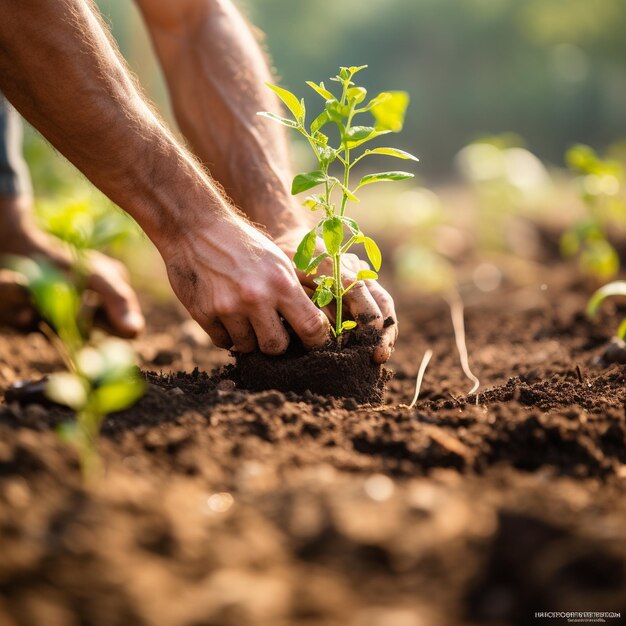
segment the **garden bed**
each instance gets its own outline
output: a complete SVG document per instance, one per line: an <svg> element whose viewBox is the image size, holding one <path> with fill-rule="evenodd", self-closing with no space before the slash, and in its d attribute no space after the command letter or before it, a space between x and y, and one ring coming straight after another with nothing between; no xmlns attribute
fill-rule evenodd
<svg viewBox="0 0 626 626"><path fill-rule="evenodd" d="M563 270L544 271L544 285L468 297L467 334L471 362L483 385L477 397L465 395L471 385L460 371L446 305L435 297L399 303L400 340L389 366L395 371L382 406L363 406L353 400L277 391L248 392L204 373L226 362L224 353L197 344L176 309L152 307L148 333L137 344L151 388L134 409L108 417L99 445L108 473L100 483L83 488L76 457L52 429L68 415L61 409L0 404L0 624L10 626L450 626L457 624L532 624L538 611L619 611L622 619L606 618L609 624L626 623L626 474L625 365L592 365L620 318L616 313L606 313L602 325L584 319L585 289ZM38 377L59 367L53 352L40 334L21 335L0 334L0 387L19 379ZM408 409L421 356L428 347L435 350L416 409Z"/></svg>

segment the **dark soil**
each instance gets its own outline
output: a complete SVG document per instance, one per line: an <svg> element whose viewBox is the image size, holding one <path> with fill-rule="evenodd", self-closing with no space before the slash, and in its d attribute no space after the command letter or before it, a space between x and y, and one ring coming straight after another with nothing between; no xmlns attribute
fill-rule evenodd
<svg viewBox="0 0 626 626"><path fill-rule="evenodd" d="M229 375L241 388L256 391L272 389L302 393L308 391L327 396L351 398L358 403L380 404L383 400L385 385L391 377L391 371L372 362L371 354L381 335L373 328L349 330L342 335L340 346L335 338L326 348L307 352L298 339L293 336L286 354L279 356L267 356L258 351L247 354L235 354L235 366Z"/></svg>
<svg viewBox="0 0 626 626"><path fill-rule="evenodd" d="M460 371L446 305L432 297L399 304L400 341L390 363L395 375L379 408L311 392L248 391L230 381L205 374L228 361L226 353L200 345L175 308L151 307L149 332L136 343L151 387L134 409L108 417L99 446L108 473L99 483L83 486L74 451L56 437L53 427L69 417L65 409L0 403L0 625L15 626L422 626L560 624L568 620L534 618L538 611L616 611L621 618L605 618L605 624L626 624L626 366L595 364L623 314L608 305L597 323L582 316L587 290L572 276L545 269L540 284L522 289L504 288L486 297L467 292L467 337L472 366L484 385L477 395L466 396L471 385ZM0 334L0 388L20 379L41 377L61 366L42 335ZM408 409L421 356L429 346L435 351L416 408Z"/></svg>

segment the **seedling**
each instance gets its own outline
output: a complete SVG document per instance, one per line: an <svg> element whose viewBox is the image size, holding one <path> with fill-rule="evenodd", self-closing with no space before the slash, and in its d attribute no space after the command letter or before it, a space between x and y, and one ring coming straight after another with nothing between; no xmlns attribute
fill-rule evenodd
<svg viewBox="0 0 626 626"><path fill-rule="evenodd" d="M340 338L343 331L356 327L356 321L343 320L342 305L344 296L361 280L377 280L383 257L375 240L364 234L356 221L346 215L347 204L360 202L356 192L364 186L380 182L405 180L414 177L411 173L400 171L389 171L362 176L356 186L351 187L350 175L353 168L364 158L371 155L384 155L406 160L418 161L416 157L402 150L385 146L367 149L355 157L355 151L366 143L390 132L400 132L410 97L404 92L383 92L364 104L367 94L366 89L355 84L352 77L367 66L354 67L341 67L339 74L329 79L340 85L341 92L338 97L321 83L306 82L326 102L322 111L308 126L304 99L300 100L286 89L268 84L292 113L294 119L281 117L271 112L258 113L302 134L315 154L318 166L314 171L297 174L293 180L291 191L293 195L321 186L322 192L307 196L304 205L312 211L322 211L324 216L304 237L293 258L295 266L308 275L316 275L320 264L328 258L332 261L333 275L318 275L313 279L316 285L312 299L321 309L335 301L336 311L335 336ZM341 259L355 244L363 244L372 269L358 271L355 282L345 285L342 279ZM328 124L334 124L339 132L337 147L331 146L329 136L321 131ZM362 114L370 114L374 125L356 125L355 118ZM340 164L340 171L336 177L331 172L332 164ZM346 241L345 228L350 233Z"/></svg>
<svg viewBox="0 0 626 626"><path fill-rule="evenodd" d="M48 378L45 391L49 399L76 411L76 422L61 425L59 435L77 448L84 475L92 475L100 466L95 444L104 417L110 413L128 408L143 394L145 385L138 373L135 354L131 346L125 341L92 331L90 320L81 315L81 303L88 270L88 250L116 241L128 234L129 222L109 211L90 211L86 202L51 206L40 212L44 228L67 243L74 258L74 276L72 281L48 263L20 257L14 259L11 267L24 276L34 302L43 320L41 327L66 363L67 371L53 374Z"/></svg>
<svg viewBox="0 0 626 626"><path fill-rule="evenodd" d="M617 296L626 296L626 281L613 281L598 289L590 298L587 305L586 312L589 317L594 317L602 304L608 297ZM622 341L626 340L626 317L619 326L616 335Z"/></svg>

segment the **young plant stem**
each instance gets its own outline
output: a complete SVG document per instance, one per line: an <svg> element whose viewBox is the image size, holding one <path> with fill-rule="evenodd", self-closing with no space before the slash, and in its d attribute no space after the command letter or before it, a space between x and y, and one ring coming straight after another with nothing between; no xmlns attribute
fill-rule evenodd
<svg viewBox="0 0 626 626"><path fill-rule="evenodd" d="M341 344L342 314L342 300L343 296L342 292L341 273L341 254L337 254L333 256L334 281L336 306L336 334L339 344Z"/></svg>
<svg viewBox="0 0 626 626"><path fill-rule="evenodd" d="M95 415L88 409L84 409L77 414L77 421L80 430L77 440L75 444L78 450L81 470L84 480L87 481L97 477L102 471L102 463L96 449L96 441L100 423L103 419Z"/></svg>
<svg viewBox="0 0 626 626"><path fill-rule="evenodd" d="M76 373L75 361L74 361L73 356L68 349L57 333L55 333L48 323L42 320L39 324L39 328L41 331L50 342L61 358L69 372Z"/></svg>
<svg viewBox="0 0 626 626"><path fill-rule="evenodd" d="M344 293L341 272L341 256L342 252L340 248L338 254L333 257L335 284L336 316L336 335L341 346L342 320L342 302ZM340 212L340 216L344 216L346 206L348 198L346 190L349 189L350 159L350 152L347 141L344 144L344 157L343 161L344 169L344 174L342 196L342 200ZM354 114L354 107L352 107L345 128L346 134L350 129L351 122ZM342 100L344 103L349 80L344 85Z"/></svg>

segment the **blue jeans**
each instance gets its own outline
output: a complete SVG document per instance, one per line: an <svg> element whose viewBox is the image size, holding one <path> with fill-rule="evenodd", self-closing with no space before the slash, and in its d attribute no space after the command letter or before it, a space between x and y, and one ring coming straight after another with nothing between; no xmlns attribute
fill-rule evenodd
<svg viewBox="0 0 626 626"><path fill-rule="evenodd" d="M20 116L0 92L0 196L9 197L13 196L30 195L32 191L29 172L22 154L22 125Z"/></svg>

